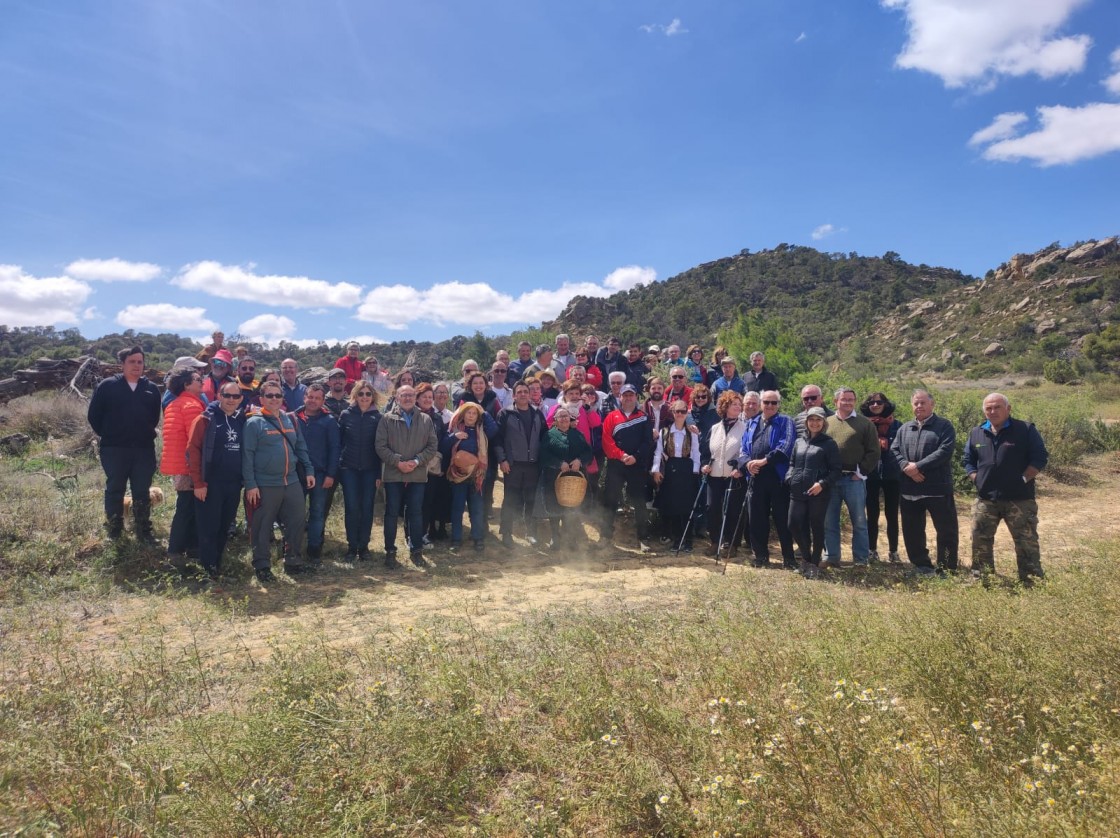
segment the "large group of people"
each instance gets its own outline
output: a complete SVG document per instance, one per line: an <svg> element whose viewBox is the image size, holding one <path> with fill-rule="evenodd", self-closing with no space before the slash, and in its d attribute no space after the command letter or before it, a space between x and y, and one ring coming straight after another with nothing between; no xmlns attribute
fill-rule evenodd
<svg viewBox="0 0 1120 838"><path fill-rule="evenodd" d="M336 491L341 486L346 550L337 557L351 564L373 560L374 504L383 495L382 560L397 570L400 534L414 568L432 568L431 549L444 538L452 555L461 552L466 531L475 552L486 551L497 483L503 486L496 537L505 550L516 548L515 534L533 546L546 525L547 548L564 553L625 547L646 554L659 544L676 553L691 553L698 540L715 560L734 560L745 549L756 567L771 564L771 530L776 534L782 565L812 579L841 563L841 515L844 508L851 528L851 562L857 568L878 560L880 521L884 516L888 562L902 562L898 535L917 574L952 573L958 570L958 530L952 471L957 433L952 423L936 414L933 394L919 389L911 395L912 420L901 422L886 394L837 388L828 407L819 385L802 387L798 409L783 411L779 384L760 351L751 354L746 372L719 346L707 364L702 346L650 346L588 336L580 346L561 333L552 345L519 343L514 361L504 349L487 365L464 361L459 381L423 381L407 367L392 375L352 342L323 380L302 381L297 361L285 358L278 370L261 370L245 347L227 348L217 334L198 356L179 358L166 378L166 394L144 376L145 354L138 345L120 351L122 373L100 383L89 405L89 421L100 440L107 533L113 540L123 536L125 487L131 487L136 538L154 544L149 494L156 463L154 444L162 417L163 450L158 466L174 485L176 502L166 550L171 561L193 559L212 578L220 575L227 542L243 505L257 579L271 582L274 530L279 530L285 570L293 575L316 567L324 558L326 526ZM1013 534L1019 579L1026 585L1042 577L1033 480L1048 462L1045 446L1035 426L1014 418L1007 397L995 392L984 398L985 423L970 430L963 466L977 489L972 528L972 572L994 572L993 537L1001 520ZM633 512L633 540L620 531L619 514ZM934 553L927 547L927 517L934 529ZM666 380L653 370L668 367Z"/></svg>

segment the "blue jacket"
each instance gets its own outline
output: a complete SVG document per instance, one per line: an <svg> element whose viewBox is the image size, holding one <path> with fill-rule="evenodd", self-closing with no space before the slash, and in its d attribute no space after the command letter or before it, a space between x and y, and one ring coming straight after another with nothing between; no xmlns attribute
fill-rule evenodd
<svg viewBox="0 0 1120 838"><path fill-rule="evenodd" d="M317 484L325 477L337 478L340 455L340 434L338 421L324 408L318 415L309 418L302 409L296 415L299 421L310 459L313 465Z"/></svg>
<svg viewBox="0 0 1120 838"><path fill-rule="evenodd" d="M778 479L784 481L796 439L795 425L791 418L782 414L776 414L770 421L768 432L769 451L766 456L768 467L773 466ZM755 438L764 420L763 414L759 414L749 422L743 436L740 457L741 462L752 459L751 452Z"/></svg>
<svg viewBox="0 0 1120 838"><path fill-rule="evenodd" d="M746 389L746 385L742 378L736 374L732 379L728 380L722 374L717 378L710 387L712 394L712 401L717 402L720 395L728 390L731 390L741 395L745 395Z"/></svg>

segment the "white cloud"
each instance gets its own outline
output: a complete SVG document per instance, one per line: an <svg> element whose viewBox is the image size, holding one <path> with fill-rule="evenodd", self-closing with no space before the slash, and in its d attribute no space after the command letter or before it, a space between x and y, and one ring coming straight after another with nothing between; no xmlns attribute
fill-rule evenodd
<svg viewBox="0 0 1120 838"><path fill-rule="evenodd" d="M939 76L947 87L956 88L971 84L990 87L1001 76L1021 76L1033 73L1046 79L1083 70L1092 40L1088 35L1059 36L1057 32L1077 9L1089 0L881 0L883 7L901 10L907 18L909 39L895 63L899 68L923 70Z"/></svg>
<svg viewBox="0 0 1120 838"><path fill-rule="evenodd" d="M1092 103L1081 107L1045 106L1036 109L1041 127L1037 130L1020 136L1001 139L988 146L983 153L985 159L1003 161L1030 160L1043 167L1072 163L1120 150L1120 104Z"/></svg>
<svg viewBox="0 0 1120 838"><path fill-rule="evenodd" d="M655 270L650 267L642 267L634 265L619 267L613 271L604 278L603 285L612 292L629 290L638 286L656 281L657 275Z"/></svg>
<svg viewBox="0 0 1120 838"><path fill-rule="evenodd" d="M262 314L245 321L238 326L237 333L245 337L250 341L268 344L276 344L283 340L290 340L296 329L296 323L286 316L270 314ZM315 345L319 342L315 340L309 345Z"/></svg>
<svg viewBox="0 0 1120 838"><path fill-rule="evenodd" d="M1111 66L1114 72L1103 80L1103 84L1109 92L1120 97L1120 47L1111 53L1110 58Z"/></svg>
<svg viewBox="0 0 1120 838"><path fill-rule="evenodd" d="M174 285L224 298L299 308L348 307L356 305L361 299L361 287L346 282L333 284L325 281L301 277L254 274L252 263L245 268L238 266L226 266L214 261L203 261L184 266L172 281Z"/></svg>
<svg viewBox="0 0 1120 838"><path fill-rule="evenodd" d="M672 37L677 35L686 34L690 31L684 28L679 18L675 18L668 24L646 24L639 26L639 30L648 34L659 32L668 37Z"/></svg>
<svg viewBox="0 0 1120 838"><path fill-rule="evenodd" d="M90 306L83 311L81 315L81 320L88 320L99 319L103 316L99 309L94 306Z"/></svg>
<svg viewBox="0 0 1120 838"><path fill-rule="evenodd" d="M506 323L523 323L551 319L561 312L566 304L575 296L603 297L656 280L656 272L653 268L630 265L613 270L601 283L585 282L566 282L556 289L534 289L516 296L496 290L488 284L452 282L437 284L424 291L403 285L382 286L372 289L357 310L356 318L363 321L379 323L390 329L405 329L412 323L419 321L480 327Z"/></svg>
<svg viewBox="0 0 1120 838"><path fill-rule="evenodd" d="M82 280L112 282L118 281L135 282L145 282L157 278L163 270L159 265L145 262L130 262L117 258L109 259L80 259L69 264L66 268L67 275Z"/></svg>
<svg viewBox="0 0 1120 838"><path fill-rule="evenodd" d="M800 43L807 39L807 35L805 32L801 32L795 39L794 43Z"/></svg>
<svg viewBox="0 0 1120 838"><path fill-rule="evenodd" d="M981 145L1014 136L1022 123L1027 122L1029 118L1026 114L1018 112L1008 112L997 115L991 124L973 134L968 143L973 146Z"/></svg>
<svg viewBox="0 0 1120 838"><path fill-rule="evenodd" d="M126 328L148 330L160 329L180 333L184 330L211 331L218 329L218 324L206 317L206 310L201 307L184 307L163 303L156 304L130 305L120 311L115 318L116 323Z"/></svg>
<svg viewBox="0 0 1120 838"><path fill-rule="evenodd" d="M811 239L819 241L838 233L846 232L847 228L841 227L837 227L830 223L825 223L815 228L811 233Z"/></svg>
<svg viewBox="0 0 1120 838"><path fill-rule="evenodd" d="M90 286L68 276L39 278L24 273L20 266L0 264L0 324L11 326L41 326L79 322L80 310L93 290Z"/></svg>

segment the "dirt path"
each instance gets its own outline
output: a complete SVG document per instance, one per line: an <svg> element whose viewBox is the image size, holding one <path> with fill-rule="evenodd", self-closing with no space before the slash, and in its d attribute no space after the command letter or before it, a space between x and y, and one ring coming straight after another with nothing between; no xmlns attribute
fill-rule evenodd
<svg viewBox="0 0 1120 838"><path fill-rule="evenodd" d="M192 592L177 596L117 592L99 600L71 602L66 609L84 644L108 649L127 642L131 633L154 620L163 624L172 643L176 637L213 649L236 646L255 657L268 655L270 643L309 630L335 645L356 644L383 633L388 636L430 616L460 618L483 630L503 626L538 611L560 612L575 608L612 609L678 602L714 573L724 573L724 567L701 555L641 557L631 551L590 551L582 555L548 554L522 545L510 552L491 539L482 558L469 551L455 558L442 549L431 553L437 569L386 571L379 561L353 567L328 559L319 573L297 583L282 574L266 588L251 580L227 583L221 593ZM1078 558L1085 539L1120 537L1120 517L1106 512L1120 487L1120 456L1110 455L1093 460L1085 485L1060 484L1044 478L1040 484L1040 532L1045 568L1056 569ZM997 565L1003 574L1015 573L1010 539L1002 528L997 539ZM961 506L961 554L964 564L969 560L969 508ZM794 578L733 564L725 569L728 575L768 574L761 579Z"/></svg>

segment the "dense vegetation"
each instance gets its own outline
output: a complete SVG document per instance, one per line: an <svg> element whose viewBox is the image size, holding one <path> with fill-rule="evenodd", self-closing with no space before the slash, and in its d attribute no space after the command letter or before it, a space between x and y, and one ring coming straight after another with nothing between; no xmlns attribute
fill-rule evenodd
<svg viewBox="0 0 1120 838"><path fill-rule="evenodd" d="M780 320L814 355L828 357L842 339L871 325L879 316L914 298L939 295L974 279L955 270L906 263L893 252L877 257L821 252L809 247L781 244L769 251L747 252L700 265L674 277L602 299L576 298L549 328L617 334L625 338L681 344L708 340L741 315L756 314Z"/></svg>

